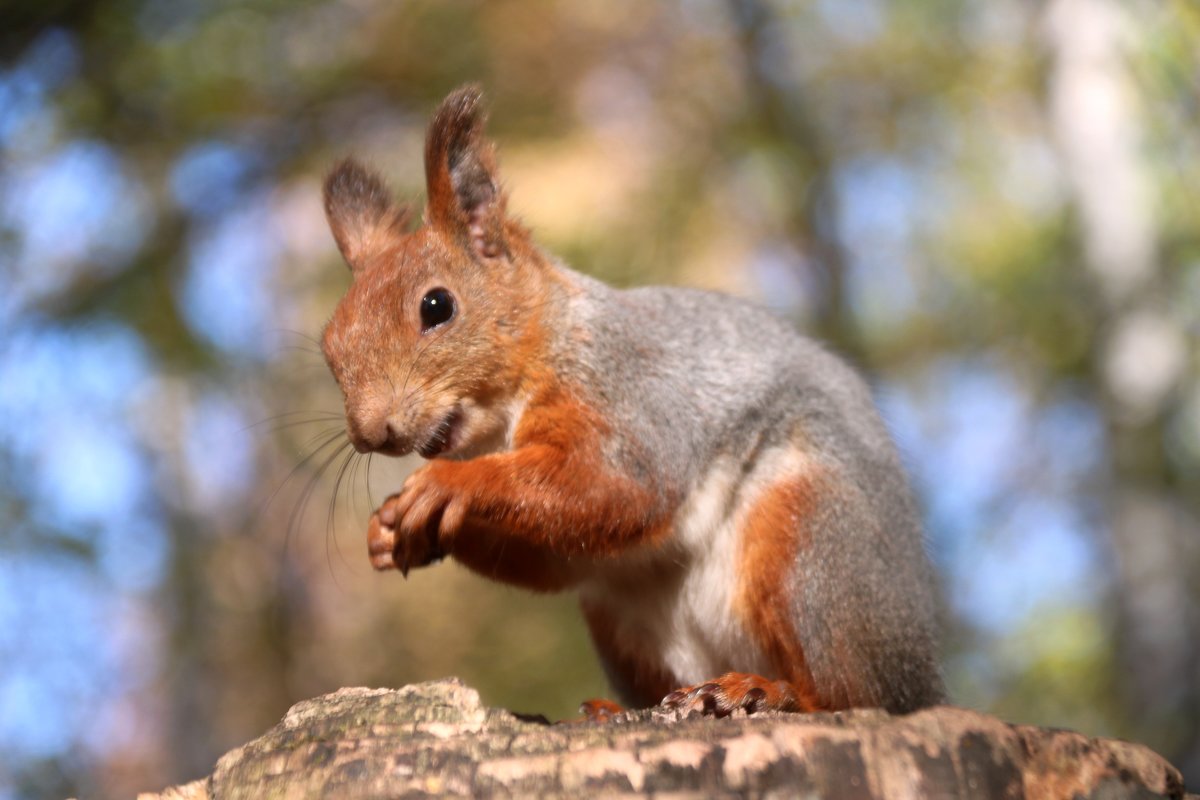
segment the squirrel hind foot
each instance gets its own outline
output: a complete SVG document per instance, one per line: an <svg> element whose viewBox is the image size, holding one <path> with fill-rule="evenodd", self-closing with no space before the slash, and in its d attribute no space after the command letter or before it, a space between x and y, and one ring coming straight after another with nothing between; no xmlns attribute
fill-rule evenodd
<svg viewBox="0 0 1200 800"><path fill-rule="evenodd" d="M580 718L571 722L589 722L606 723L611 722L619 714L623 713L627 709L612 701L604 699L590 699L581 703L579 708Z"/></svg>
<svg viewBox="0 0 1200 800"><path fill-rule="evenodd" d="M801 703L798 695L789 682L778 680L770 680L759 675L729 672L706 683L683 687L666 695L659 704L663 708L682 711L686 714L696 713L719 718L727 716L740 709L749 714L765 711L799 712L811 710Z"/></svg>
<svg viewBox="0 0 1200 800"><path fill-rule="evenodd" d="M815 710L800 700L797 691L786 681L769 679L753 674L730 672L705 683L680 688L667 694L659 704L659 708L681 711L686 715L697 713L718 718L727 717L739 709L751 714L766 711L798 712ZM608 723L627 710L622 706L607 699L591 699L580 704L579 711L581 717L567 721L571 723Z"/></svg>

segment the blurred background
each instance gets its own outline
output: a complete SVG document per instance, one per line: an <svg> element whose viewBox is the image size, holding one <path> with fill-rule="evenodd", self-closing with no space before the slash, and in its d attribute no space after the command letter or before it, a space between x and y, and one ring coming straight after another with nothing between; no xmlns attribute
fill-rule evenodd
<svg viewBox="0 0 1200 800"><path fill-rule="evenodd" d="M423 127L440 97L468 79L485 84L512 205L545 245L578 268L619 284L659 282L709 286L760 299L830 343L869 375L918 485L945 599L945 665L955 701L1005 718L1139 740L1162 752L1200 784L1200 9L1189 0L796 0L706 0L575 2L6 0L0 10L0 798L127 795L206 775L218 755L271 727L293 702L346 685L391 686L454 674L480 689L488 703L560 718L606 690L570 597L539 597L487 583L448 563L402 578L370 572L363 543L366 517L415 463L335 457L342 405L314 342L349 279L322 218L319 182L334 158L354 152L381 168L404 198L421 204Z"/></svg>

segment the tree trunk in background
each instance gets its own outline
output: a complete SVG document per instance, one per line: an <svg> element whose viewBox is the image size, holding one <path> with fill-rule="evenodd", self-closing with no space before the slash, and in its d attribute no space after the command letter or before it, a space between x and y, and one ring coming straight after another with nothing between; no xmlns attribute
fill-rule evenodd
<svg viewBox="0 0 1200 800"><path fill-rule="evenodd" d="M846 304L845 280L847 255L840 237L837 199L832 178L834 156L815 120L808 114L805 88L797 75L781 74L777 67L793 63L783 52L788 44L778 33L778 23L769 4L760 0L728 0L735 38L741 48L748 107L754 116L752 126L770 138L773 146L794 164L797 180L789 215L780 221L780 233L804 258L797 268L813 273L804 284L818 289L811 305L814 316L812 333L858 364L864 364L867 354Z"/></svg>
<svg viewBox="0 0 1200 800"><path fill-rule="evenodd" d="M1110 0L1055 0L1045 9L1044 34L1051 61L1048 85L1049 113L1072 196L1083 262L1093 279L1108 326L1099 333L1091 364L1095 385L1101 389L1109 440L1105 514L1116 573L1113 599L1117 608L1117 683L1128 718L1151 745L1169 729L1191 746L1168 754L1193 781L1200 779L1200 631L1195 592L1200 566L1200 535L1193 507L1163 490L1174 483L1166 450L1165 425L1173 397L1187 365L1187 347L1182 322L1173 317L1158 252L1156 202L1143 154L1146 140L1127 48L1136 21Z"/></svg>

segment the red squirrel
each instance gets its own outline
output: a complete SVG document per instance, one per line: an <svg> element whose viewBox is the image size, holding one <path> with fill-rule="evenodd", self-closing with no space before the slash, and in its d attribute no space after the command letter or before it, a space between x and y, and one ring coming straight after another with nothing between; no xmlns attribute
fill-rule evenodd
<svg viewBox="0 0 1200 800"><path fill-rule="evenodd" d="M324 185L324 205L334 238L354 277L323 333L323 353L344 395L348 435L359 452L401 456L415 451L428 460L371 516L368 550L374 568L407 571L449 556L485 577L538 591L576 590L595 646L614 690L628 706L669 705L723 716L736 709L810 711L874 705L902 713L944 700L937 659L931 570L906 476L864 382L844 363L759 306L726 295L681 288L616 289L569 269L535 244L529 231L508 213L476 86L451 92L433 116L424 147L428 205L418 227L378 176L349 158L333 168ZM601 720L621 707L593 700L582 710Z"/></svg>

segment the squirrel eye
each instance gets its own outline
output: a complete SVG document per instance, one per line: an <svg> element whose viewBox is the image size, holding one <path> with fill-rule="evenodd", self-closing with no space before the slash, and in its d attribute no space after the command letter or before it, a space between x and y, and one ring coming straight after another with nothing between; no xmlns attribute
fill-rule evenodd
<svg viewBox="0 0 1200 800"><path fill-rule="evenodd" d="M455 315L455 302L449 291L443 288L436 288L429 291L422 299L420 310L422 334L449 321Z"/></svg>

